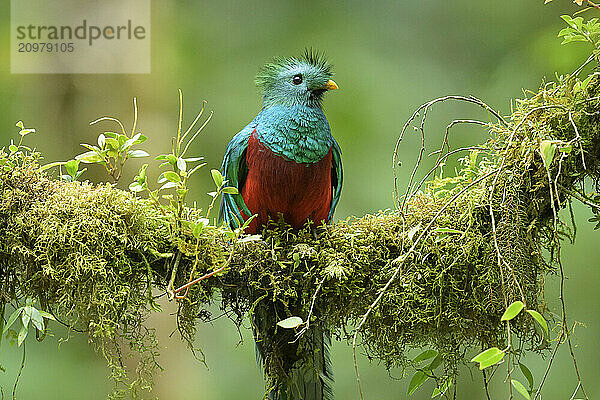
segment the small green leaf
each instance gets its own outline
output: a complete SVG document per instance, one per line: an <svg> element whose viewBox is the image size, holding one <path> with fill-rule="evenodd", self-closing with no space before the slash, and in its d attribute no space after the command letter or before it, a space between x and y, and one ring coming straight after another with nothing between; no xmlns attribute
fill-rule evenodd
<svg viewBox="0 0 600 400"><path fill-rule="evenodd" d="M163 190L171 188L176 187L178 184L174 182L167 182L159 188L159 190Z"/></svg>
<svg viewBox="0 0 600 400"><path fill-rule="evenodd" d="M302 324L303 324L303 322L302 318L295 316L291 317L290 317L278 322L277 325L283 328L288 329L292 329L297 327Z"/></svg>
<svg viewBox="0 0 600 400"><path fill-rule="evenodd" d="M199 223L194 227L193 232L192 231L194 237L197 239L199 238L202 231L204 227L203 225Z"/></svg>
<svg viewBox="0 0 600 400"><path fill-rule="evenodd" d="M20 128L20 129L24 129L24 125L22 121L20 119L16 124L16 126Z"/></svg>
<svg viewBox="0 0 600 400"><path fill-rule="evenodd" d="M13 144L12 143L9 147L10 152L13 153L17 151L18 149L19 148L15 145Z"/></svg>
<svg viewBox="0 0 600 400"><path fill-rule="evenodd" d="M33 307L28 305L27 305L23 308L23 312L21 315L21 319L22 325L26 328L28 328L31 318L32 311Z"/></svg>
<svg viewBox="0 0 600 400"><path fill-rule="evenodd" d="M540 146L539 150L542 156L543 161L544 165L548 170L553 160L555 153L556 148L556 144L549 140L543 140L540 142Z"/></svg>
<svg viewBox="0 0 600 400"><path fill-rule="evenodd" d="M439 395L444 395L451 386L452 388L452 379L448 376L442 385L435 388L432 394L431 398L434 398Z"/></svg>
<svg viewBox="0 0 600 400"><path fill-rule="evenodd" d="M186 162L184 159L180 158L178 158L176 162L177 168L181 171L186 171Z"/></svg>
<svg viewBox="0 0 600 400"><path fill-rule="evenodd" d="M443 361L443 357L442 356L438 354L433 360L427 367L427 369L432 371L436 369L437 367L441 365Z"/></svg>
<svg viewBox="0 0 600 400"><path fill-rule="evenodd" d="M137 182L134 182L129 185L129 190L135 193L140 192L144 190L142 185Z"/></svg>
<svg viewBox="0 0 600 400"><path fill-rule="evenodd" d="M478 362L480 364L479 369L484 369L499 362L503 359L505 353L496 347L492 347L482 352L476 356L470 361L474 362Z"/></svg>
<svg viewBox="0 0 600 400"><path fill-rule="evenodd" d="M428 378L426 374L422 371L418 370L412 377L409 384L408 388L407 393L409 396L413 394L422 384L426 382Z"/></svg>
<svg viewBox="0 0 600 400"><path fill-rule="evenodd" d="M22 312L24 307L20 307L14 311L9 318L6 324L2 333L3 336L9 329L12 325L17 319ZM1 319L3 317L1 316L0 316Z"/></svg>
<svg viewBox="0 0 600 400"><path fill-rule="evenodd" d="M245 221L244 222L240 229L243 231L246 227L247 228L252 221L253 220L258 216L258 214L254 214ZM235 218L235 215L234 216Z"/></svg>
<svg viewBox="0 0 600 400"><path fill-rule="evenodd" d="M140 183L146 181L146 172L148 165L149 164L143 164L139 172L138 177L140 181Z"/></svg>
<svg viewBox="0 0 600 400"><path fill-rule="evenodd" d="M118 150L120 146L119 142L117 139L113 138L105 138L104 142L107 147L113 150Z"/></svg>
<svg viewBox="0 0 600 400"><path fill-rule="evenodd" d="M547 337L549 336L548 326L546 321L542 315L538 312L534 310L526 310L527 314L528 313L537 321L544 331Z"/></svg>
<svg viewBox="0 0 600 400"><path fill-rule="evenodd" d="M51 314L45 311L41 310L39 310L40 313L44 318L52 320L56 320L54 316Z"/></svg>
<svg viewBox="0 0 600 400"><path fill-rule="evenodd" d="M23 129L19 131L19 135L24 136L25 136L30 133L34 133L35 131L35 129Z"/></svg>
<svg viewBox="0 0 600 400"><path fill-rule="evenodd" d="M589 75L591 76L588 76L585 80L581 82L582 84L582 89L588 88L587 87L589 84L593 76L594 75Z"/></svg>
<svg viewBox="0 0 600 400"><path fill-rule="evenodd" d="M82 174L86 171L87 171L87 168L86 168L82 169L83 170L77 172L77 174L75 174L75 176L74 180L77 180L81 175Z"/></svg>
<svg viewBox="0 0 600 400"><path fill-rule="evenodd" d="M81 160L77 160L73 159L75 160L69 160L65 165L67 172L71 177L75 176L78 170Z"/></svg>
<svg viewBox="0 0 600 400"><path fill-rule="evenodd" d="M228 194L233 194L231 195L239 194L239 192L237 188L229 186L222 189L222 192Z"/></svg>
<svg viewBox="0 0 600 400"><path fill-rule="evenodd" d="M121 146L120 149L121 151L129 149L139 138L141 135L141 133L138 133L131 138L126 140Z"/></svg>
<svg viewBox="0 0 600 400"><path fill-rule="evenodd" d="M434 350L430 349L424 351L417 356L411 361L414 363L419 363L426 360L437 356L438 352Z"/></svg>
<svg viewBox="0 0 600 400"><path fill-rule="evenodd" d="M584 42L588 40L582 35L576 34L574 35L569 35L565 36L563 42L562 40L561 45L564 44L566 44L572 42L580 41Z"/></svg>
<svg viewBox="0 0 600 400"><path fill-rule="evenodd" d="M199 238L200 234L204 228L210 224L210 222L209 220L205 218L201 218L195 226L193 230L193 235L195 238Z"/></svg>
<svg viewBox="0 0 600 400"><path fill-rule="evenodd" d="M223 184L224 178L219 170L213 169L212 168L211 172L213 180L217 188L220 188Z"/></svg>
<svg viewBox="0 0 600 400"><path fill-rule="evenodd" d="M137 158L148 157L149 155L150 154L143 150L132 150L127 153L130 158Z"/></svg>
<svg viewBox="0 0 600 400"><path fill-rule="evenodd" d="M147 139L148 138L144 135L140 134L139 138L133 143L136 144L140 144L146 141Z"/></svg>
<svg viewBox="0 0 600 400"><path fill-rule="evenodd" d="M164 179L165 177L168 181L176 183L179 183L181 180L180 176L175 172L171 171L167 171L163 173Z"/></svg>
<svg viewBox="0 0 600 400"><path fill-rule="evenodd" d="M572 19L570 15L561 15L560 18L564 20L564 21L568 23L567 24L571 25L572 21Z"/></svg>
<svg viewBox="0 0 600 400"><path fill-rule="evenodd" d="M523 364L519 362L519 366L521 370L521 371L526 378L529 384L529 388L533 388L533 385L534 381L533 376L531 372L528 368L528 367Z"/></svg>
<svg viewBox="0 0 600 400"><path fill-rule="evenodd" d="M103 161L103 159L94 151L90 151L80 154L75 157L76 160L80 160L85 163L97 163Z"/></svg>
<svg viewBox="0 0 600 400"><path fill-rule="evenodd" d="M175 155L173 154L167 154L166 156L166 160L171 164L174 166L176 165L176 161L177 159Z"/></svg>
<svg viewBox="0 0 600 400"><path fill-rule="evenodd" d="M105 144L105 142L106 138L104 134L100 134L98 137L97 141L98 145L100 148L104 148Z"/></svg>
<svg viewBox="0 0 600 400"><path fill-rule="evenodd" d="M505 354L506 353L502 352L501 353L486 360L480 363L479 368L481 370L494 365L500 362L503 358Z"/></svg>
<svg viewBox="0 0 600 400"><path fill-rule="evenodd" d="M566 27L566 28L561 29L558 34L557 37L562 37L571 34L575 33L577 31L575 31L571 28L570 27Z"/></svg>
<svg viewBox="0 0 600 400"><path fill-rule="evenodd" d="M80 145L97 154L101 154L101 149L96 146L91 145L86 143L81 143Z"/></svg>
<svg viewBox="0 0 600 400"><path fill-rule="evenodd" d="M501 321L504 321L511 320L519 314L524 307L524 303L520 301L516 301L511 304L508 307L504 313L501 318Z"/></svg>
<svg viewBox="0 0 600 400"><path fill-rule="evenodd" d="M44 322L43 317L39 310L33 307L32 306L31 315L31 321L38 331L44 331Z"/></svg>
<svg viewBox="0 0 600 400"><path fill-rule="evenodd" d="M126 135L122 134L118 134L118 135L116 138L119 144L119 149L126 143L129 138Z"/></svg>
<svg viewBox="0 0 600 400"><path fill-rule="evenodd" d="M530 400L530 396L524 385L519 382L519 381L512 379L511 378L511 383L514 388L524 397L528 400Z"/></svg>

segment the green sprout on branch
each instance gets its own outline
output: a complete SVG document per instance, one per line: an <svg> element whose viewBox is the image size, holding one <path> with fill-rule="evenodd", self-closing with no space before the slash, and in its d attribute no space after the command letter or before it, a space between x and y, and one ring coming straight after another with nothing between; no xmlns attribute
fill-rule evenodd
<svg viewBox="0 0 600 400"><path fill-rule="evenodd" d="M97 139L97 145L92 145L85 143L80 144L90 151L77 155L75 160L80 160L85 163L95 163L104 166L109 175L111 176L114 182L118 182L121 176L125 162L131 158L135 158L148 157L149 155L145 150L133 150L132 146L145 142L148 138L140 133L135 133L137 125L138 113L136 97L133 99L134 109L134 116L133 125L130 133L128 134L120 120L112 117L102 117L90 122L90 125L94 125L102 121L112 121L117 123L121 129L121 133L106 131L100 134Z"/></svg>
<svg viewBox="0 0 600 400"><path fill-rule="evenodd" d="M51 320L55 320L54 315L39 309L34 306L35 300L31 298L27 298L24 306L19 307L11 314L3 328L1 337L6 335L6 338L10 340L11 347L15 345L15 340L19 347L22 345L28 335L30 324L34 326L36 330L36 335L39 341L44 339L46 332L46 328L45 319ZM19 330L11 329L19 317L21 322Z"/></svg>
<svg viewBox="0 0 600 400"><path fill-rule="evenodd" d="M147 191L150 199L161 212L165 215L169 213L175 216L175 227L177 232L181 227L182 214L185 208L185 198L189 191L188 182L190 177L207 163L202 162L192 167L192 163L203 161L204 157L185 157L191 144L205 127L213 116L212 110L206 119L186 142L189 134L193 131L204 112L206 102L203 103L202 107L189 127L182 134L183 110L183 101L181 89L179 91L179 112L177 136L173 140L171 152L157 156L155 160L163 161L158 168L169 167L171 169L161 173L158 178L157 183L162 185L157 189L151 190L148 184L147 170L148 164L144 164L140 169L138 174L129 186L130 190L135 193ZM168 189L175 189L175 194L166 194L159 196L159 192ZM160 202L161 198L168 200L168 204L164 205Z"/></svg>
<svg viewBox="0 0 600 400"><path fill-rule="evenodd" d="M16 146L11 138L11 143L8 148L9 152L7 156L5 152L5 148L1 149L2 156L0 159L0 167L5 171L9 171L13 169L18 165L16 160L21 159L24 155L23 151L27 151L31 152L30 148L22 144L23 140L25 136L31 133L35 133L35 129L29 128L25 128L22 121L17 121L16 126L21 129L19 131L20 138L19 142Z"/></svg>

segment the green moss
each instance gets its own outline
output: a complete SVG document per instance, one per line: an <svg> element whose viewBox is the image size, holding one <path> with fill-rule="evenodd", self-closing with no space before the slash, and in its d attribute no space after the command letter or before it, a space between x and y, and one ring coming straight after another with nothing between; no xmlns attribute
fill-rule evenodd
<svg viewBox="0 0 600 400"><path fill-rule="evenodd" d="M0 257L8 272L2 278L5 283L3 297L12 300L27 297L39 299L43 307L53 312L61 322L88 333L113 369L113 377L117 380L125 379L119 359L117 340L124 337L133 351L144 353L142 362L151 370L157 368L153 359L158 345L143 323L150 310L155 306L151 291L154 284L161 283L160 273L165 273L165 267L151 254L171 250L168 223L146 201L134 198L131 194L115 189L109 184L94 186L88 183L70 183L51 181L38 172L34 156L23 159L22 166L3 172L0 178L2 194L0 213L2 217L0 249ZM140 373L135 385L146 386L152 384L147 373Z"/></svg>
<svg viewBox="0 0 600 400"><path fill-rule="evenodd" d="M255 316L255 329L266 350L266 372L271 381L284 380L293 364L311 351L303 337L293 347L294 332L277 327L275 323L292 315L307 319L314 299L312 326L320 326L342 339L351 339L357 325L397 270L401 270L369 315L360 332L360 342L367 353L391 367L406 365L406 349L423 346L435 348L443 355L446 371L454 371L467 349L506 345L506 329L500 318L508 303L521 299L529 309L545 312L543 293L545 277L556 268L557 245L553 214L571 201L563 190L575 191L586 177L597 185L600 180L600 87L596 74L584 90L573 93L575 77L542 86L539 92L519 101L508 125L493 125L483 151L470 153L456 176L428 181L421 192L409 198L405 212L389 211L341 221L330 226L296 232L279 223L264 231L262 241L233 244L226 229L206 227L197 240L187 226L201 217L199 210L186 210L181 232L174 229L173 215L165 215L148 202L106 184L70 183L52 180L39 171L36 155L0 155L0 160L11 160L15 165L0 172L0 301L2 305L32 296L64 323L88 333L112 367L119 397L125 389L142 396L147 395L156 365L157 342L144 320L156 307L151 290L165 290L176 263L175 287L222 265L233 251L228 269L191 287L188 296L179 302L178 324L183 337L191 344L198 319L207 316L206 305L217 300L238 326L246 315ZM557 147L571 145L570 153L558 152L550 167L550 175L560 189L554 204L550 201L549 177L539 152L541 140L553 140ZM532 351L541 340L533 320L522 314L512 322L512 332ZM121 340L129 344L129 351L141 353L140 367L133 378L127 377L121 362ZM561 238L573 235L560 220L556 226ZM496 231L494 235L490 207L494 214ZM502 259L499 268L495 241ZM573 125L578 126L579 140Z"/></svg>

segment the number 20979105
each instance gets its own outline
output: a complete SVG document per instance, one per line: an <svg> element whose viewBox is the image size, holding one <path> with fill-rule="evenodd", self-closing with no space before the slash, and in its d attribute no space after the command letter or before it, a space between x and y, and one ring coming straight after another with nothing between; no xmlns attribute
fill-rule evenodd
<svg viewBox="0 0 600 400"><path fill-rule="evenodd" d="M57 43L45 42L18 42L17 45L17 51L20 53L26 52L29 53L39 53L43 52L50 53L72 53L74 50L74 43L70 42Z"/></svg>

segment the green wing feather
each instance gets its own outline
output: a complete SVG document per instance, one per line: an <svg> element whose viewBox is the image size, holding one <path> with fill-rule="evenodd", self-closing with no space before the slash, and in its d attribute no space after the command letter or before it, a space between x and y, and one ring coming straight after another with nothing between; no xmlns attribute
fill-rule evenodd
<svg viewBox="0 0 600 400"><path fill-rule="evenodd" d="M240 191L246 178L248 171L245 158L249 139L254 129L253 123L250 123L237 134L232 139L228 144L221 168L221 172L227 182L227 185L235 187ZM223 221L232 228L238 228L243 222L242 212L247 216L252 215L240 194L224 194L222 198L219 217L219 220Z"/></svg>
<svg viewBox="0 0 600 400"><path fill-rule="evenodd" d="M332 219L335 209L338 203L340 198L343 180L343 171L341 159L341 149L335 139L333 139L332 152L332 178L333 194L331 203L330 210L328 217L328 222Z"/></svg>

